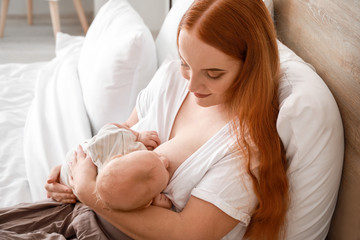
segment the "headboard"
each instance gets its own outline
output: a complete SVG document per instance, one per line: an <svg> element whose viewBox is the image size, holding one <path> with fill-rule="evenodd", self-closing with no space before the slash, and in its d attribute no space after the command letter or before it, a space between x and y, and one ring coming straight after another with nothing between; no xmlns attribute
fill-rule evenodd
<svg viewBox="0 0 360 240"><path fill-rule="evenodd" d="M360 239L360 233L360 13L360 0L328 0L324 1L312 0L274 0L275 21L279 39L306 61L314 66L319 74L327 84L334 96L341 112L345 134L345 157L341 184L337 204L327 239L331 240L344 239Z"/></svg>

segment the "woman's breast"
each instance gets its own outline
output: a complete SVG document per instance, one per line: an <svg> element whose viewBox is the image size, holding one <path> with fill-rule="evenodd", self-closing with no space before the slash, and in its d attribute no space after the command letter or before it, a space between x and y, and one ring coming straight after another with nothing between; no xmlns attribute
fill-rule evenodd
<svg viewBox="0 0 360 240"><path fill-rule="evenodd" d="M154 151L159 154L166 157L169 161L169 172L171 177L177 168L187 159L200 147L196 138L190 137L185 134L181 134L163 143L157 147Z"/></svg>

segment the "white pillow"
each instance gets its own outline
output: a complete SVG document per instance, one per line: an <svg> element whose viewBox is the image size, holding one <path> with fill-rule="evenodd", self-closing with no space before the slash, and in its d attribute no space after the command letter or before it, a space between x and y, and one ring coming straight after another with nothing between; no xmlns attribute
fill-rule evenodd
<svg viewBox="0 0 360 240"><path fill-rule="evenodd" d="M126 120L135 105L136 97L139 91L146 86L151 79L157 68L155 44L150 31L146 26L141 18L126 0L109 0L100 10L90 27L85 39L78 66L79 75L83 91L84 103L92 126L93 134L97 133L100 128L105 124L111 122L122 122Z"/></svg>
<svg viewBox="0 0 360 240"><path fill-rule="evenodd" d="M177 32L178 26L182 17L193 2L195 0L177 0L174 5L169 12L164 21L161 28L159 33L156 39L156 46L158 65L159 66L166 60L179 59L177 48L177 41L176 43L177 36ZM273 18L273 0L263 0L270 12Z"/></svg>
<svg viewBox="0 0 360 240"><path fill-rule="evenodd" d="M287 239L295 240L312 239L325 239L329 228L332 215L336 204L341 175L344 152L344 141L342 121L337 105L331 93L324 82L316 73L311 66L306 63L282 43L278 42L279 48L281 67L283 74L280 85L280 110L277 122L277 129L284 145L289 163L288 174L290 185L291 206L288 212L287 233Z"/></svg>

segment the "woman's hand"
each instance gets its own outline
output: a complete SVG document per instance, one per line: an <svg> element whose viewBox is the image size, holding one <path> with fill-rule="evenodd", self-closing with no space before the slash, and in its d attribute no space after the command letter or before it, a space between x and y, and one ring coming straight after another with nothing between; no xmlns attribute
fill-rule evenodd
<svg viewBox="0 0 360 240"><path fill-rule="evenodd" d="M61 184L60 183L60 177L61 165L58 165L52 169L45 185L45 188L47 192L47 197L59 202L68 203L75 203L77 199L76 200L76 196L73 193L72 189L65 185Z"/></svg>
<svg viewBox="0 0 360 240"><path fill-rule="evenodd" d="M93 193L95 189L95 180L96 182L97 169L93 162L91 158L85 154L81 146L79 145L74 155L72 160L69 165L70 171L71 173L70 184L74 190L78 197L80 201Z"/></svg>

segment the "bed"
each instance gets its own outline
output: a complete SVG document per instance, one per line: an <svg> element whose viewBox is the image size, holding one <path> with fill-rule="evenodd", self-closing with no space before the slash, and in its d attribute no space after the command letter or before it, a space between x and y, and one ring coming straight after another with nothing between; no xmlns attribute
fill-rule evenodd
<svg viewBox="0 0 360 240"><path fill-rule="evenodd" d="M0 64L0 173L0 207L10 206L22 202L31 202L47 198L43 186L51 167L61 163L67 151L94 134L104 124L110 122L121 122L125 120L135 103L137 93L146 86L158 68L164 61L177 58L176 45L176 26L181 16L193 0L177 0L165 20L156 41L138 15L125 1L110 0L99 12L92 24L86 37L76 37L61 33L57 34L56 56L52 61L28 64ZM360 20L358 14L360 7L358 1L315 1L275 0L265 2L274 19L278 33L281 59L285 74L280 93L282 111L278 123L278 130L287 148L287 155L290 162L289 175L293 192L306 187L301 194L293 194L293 205L289 215L289 239L359 239L360 209L359 200L360 168L359 164L360 118L360 78ZM294 118L292 112L295 107L312 110ZM289 100L296 92L301 98L295 98L291 104ZM312 215L311 219L301 218L301 214ZM303 173L304 163L311 171Z"/></svg>

